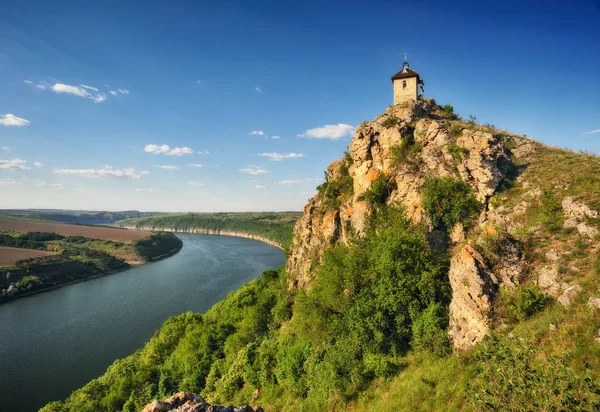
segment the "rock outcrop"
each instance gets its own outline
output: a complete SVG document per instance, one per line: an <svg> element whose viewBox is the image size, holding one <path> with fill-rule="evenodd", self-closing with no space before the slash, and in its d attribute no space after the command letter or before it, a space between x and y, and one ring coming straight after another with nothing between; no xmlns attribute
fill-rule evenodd
<svg viewBox="0 0 600 412"><path fill-rule="evenodd" d="M255 409L248 405L240 407L226 406L212 405L206 402L203 398L196 394L187 392L180 392L163 401L156 400L145 406L142 412L264 412L260 406Z"/></svg>
<svg viewBox="0 0 600 412"><path fill-rule="evenodd" d="M423 223L432 228L422 206L421 189L427 178L452 176L469 184L485 207L479 222L483 223L498 215L487 213L488 199L494 194L505 177L512 171L511 152L505 142L511 141L512 152L523 158L535 153L536 145L525 138L489 132L463 122L454 122L430 99L404 105L390 106L382 116L358 126L345 157L331 164L327 171L327 182L336 182L342 175L352 179L352 193L337 199L337 204L327 204L325 193L320 193L311 199L305 208L303 217L297 221L294 230L294 238L286 266L291 289L309 287L314 275L314 267L321 261L323 250L337 242L345 242L352 232L360 235L365 226L365 220L371 208L363 196L382 173L396 183L387 201L401 205L415 224ZM491 302L493 298L493 290L500 286L511 287L518 283L525 270L524 260L518 249L506 250L511 257L496 268L496 275L486 265L485 260L472 246L460 247L465 238L464 227L455 227L451 234L452 254L450 276L453 293L450 336L457 349L466 349L481 339L489 330ZM399 163L396 158L395 149L402 146L414 149ZM440 238L432 232L431 241Z"/></svg>

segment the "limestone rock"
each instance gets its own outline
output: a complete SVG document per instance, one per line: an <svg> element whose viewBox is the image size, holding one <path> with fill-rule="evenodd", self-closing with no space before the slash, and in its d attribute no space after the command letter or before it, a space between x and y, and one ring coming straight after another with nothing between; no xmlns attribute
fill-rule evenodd
<svg viewBox="0 0 600 412"><path fill-rule="evenodd" d="M450 239L455 243L459 243L465 240L465 235L463 225L461 222L457 222L454 226L452 231L450 235Z"/></svg>
<svg viewBox="0 0 600 412"><path fill-rule="evenodd" d="M16 293L17 290L14 284L10 284L7 290L7 294L12 295L10 294Z"/></svg>
<svg viewBox="0 0 600 412"><path fill-rule="evenodd" d="M599 217L599 212L584 204L580 202L575 201L573 197L565 197L562 203L562 207L564 212L567 217L575 218L579 220L584 219L589 217L594 218Z"/></svg>
<svg viewBox="0 0 600 412"><path fill-rule="evenodd" d="M590 297L587 304L590 309L593 310L600 310L600 298L592 297Z"/></svg>
<svg viewBox="0 0 600 412"><path fill-rule="evenodd" d="M452 291L452 299L449 309L450 320L449 329L449 337L456 349L461 351L469 349L482 339L490 331L491 313L491 300L498 281L494 274L489 271L482 256L471 245L465 245L451 260L449 275Z"/></svg>
<svg viewBox="0 0 600 412"><path fill-rule="evenodd" d="M203 398L196 394L187 392L180 392L163 401L155 400L146 406L141 412L264 412L261 407L253 408L249 405L239 407L212 405L206 402Z"/></svg>
<svg viewBox="0 0 600 412"><path fill-rule="evenodd" d="M511 151L514 156L519 159L525 158L526 157L533 153L537 150L537 147L532 143L525 143L520 145L516 148Z"/></svg>
<svg viewBox="0 0 600 412"><path fill-rule="evenodd" d="M597 228L588 225L584 222L580 222L576 227L578 232L581 236L586 236L592 238L596 237L600 232Z"/></svg>
<svg viewBox="0 0 600 412"><path fill-rule="evenodd" d="M538 273L537 282L537 286L547 295L555 298L559 296L561 291L561 284L559 281L559 275L557 265L551 266L545 266L539 269Z"/></svg>
<svg viewBox="0 0 600 412"><path fill-rule="evenodd" d="M559 303L560 303L566 308L570 307L572 301L575 297L578 294L582 291L582 287L579 285L573 285L564 290L562 294L557 299Z"/></svg>

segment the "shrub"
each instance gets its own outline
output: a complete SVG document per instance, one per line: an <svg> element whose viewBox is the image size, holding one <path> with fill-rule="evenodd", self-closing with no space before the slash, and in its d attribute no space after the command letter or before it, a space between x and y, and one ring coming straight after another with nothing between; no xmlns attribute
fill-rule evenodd
<svg viewBox="0 0 600 412"><path fill-rule="evenodd" d="M451 230L457 222L461 222L466 226L474 215L480 211L481 205L474 196L471 187L464 182L455 179L451 177L443 178L431 178L424 184L422 192L423 196L423 206L434 227L447 232Z"/></svg>
<svg viewBox="0 0 600 412"><path fill-rule="evenodd" d="M476 121L476 116L471 114L469 114L469 118L468 123L471 125L475 125Z"/></svg>
<svg viewBox="0 0 600 412"><path fill-rule="evenodd" d="M397 117L393 116L388 116L381 124L383 127L388 128L394 127L398 125L400 121Z"/></svg>
<svg viewBox="0 0 600 412"><path fill-rule="evenodd" d="M469 150L460 146L456 145L448 145L447 148L448 153L451 155L455 163L461 163L465 157L466 158L469 154Z"/></svg>
<svg viewBox="0 0 600 412"><path fill-rule="evenodd" d="M448 115L453 115L454 113L454 109L452 105L446 104L443 108L444 113L446 113Z"/></svg>
<svg viewBox="0 0 600 412"><path fill-rule="evenodd" d="M411 161L413 156L421 151L421 146L419 143L415 142L413 138L409 136L403 139L400 144L392 147L391 152L392 167L396 168L403 164L408 163L412 163Z"/></svg>
<svg viewBox="0 0 600 412"><path fill-rule="evenodd" d="M548 302L548 298L542 294L542 292L535 286L529 285L515 288L512 292L506 289L501 289L501 300L510 316L520 321L524 321L545 307Z"/></svg>
<svg viewBox="0 0 600 412"><path fill-rule="evenodd" d="M359 198L359 200L365 200L373 206L380 206L384 205L391 194L396 188L396 184L395 180L390 180L389 177L381 173L372 183L370 188L366 191Z"/></svg>

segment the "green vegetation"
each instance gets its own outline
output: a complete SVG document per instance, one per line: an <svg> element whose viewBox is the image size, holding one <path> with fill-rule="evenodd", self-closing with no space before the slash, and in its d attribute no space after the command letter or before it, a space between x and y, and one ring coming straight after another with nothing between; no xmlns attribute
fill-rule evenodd
<svg viewBox="0 0 600 412"><path fill-rule="evenodd" d="M349 173L348 168L352 163L352 158L346 153L345 156L340 167L338 176L333 180L326 172L325 175L325 182L317 187L318 193L322 195L324 205L329 208L339 208L343 201L349 199L353 193L353 180Z"/></svg>
<svg viewBox="0 0 600 412"><path fill-rule="evenodd" d="M403 164L408 163L412 164L414 155L420 152L422 148L420 144L416 142L412 136L408 136L401 140L400 144L391 148L391 153L392 167L397 168Z"/></svg>
<svg viewBox="0 0 600 412"><path fill-rule="evenodd" d="M301 216L301 212L247 212L243 213L195 213L160 215L149 217L123 220L116 223L120 227L148 227L160 229L171 229L181 231L198 230L217 231L230 231L247 233L252 235L261 236L279 244L287 251L292 239L293 227L297 219Z"/></svg>
<svg viewBox="0 0 600 412"><path fill-rule="evenodd" d="M386 204L387 200L391 194L394 189L396 189L396 184L395 180L384 174L380 174L372 183L370 188L362 194L359 198L359 200L365 200L375 207L380 207Z"/></svg>
<svg viewBox="0 0 600 412"><path fill-rule="evenodd" d="M546 296L542 294L538 287L531 285L525 285L514 290L510 290L503 288L500 292L500 301L496 308L496 312L500 315L513 320L522 321L526 320L536 313L543 309L549 300Z"/></svg>
<svg viewBox="0 0 600 412"><path fill-rule="evenodd" d="M156 212L122 211L118 212L96 211L71 210L53 209L15 209L13 210L0 210L0 217L4 220L33 221L42 222L60 222L74 224L106 224L115 222L124 219L151 216L157 214Z"/></svg>
<svg viewBox="0 0 600 412"><path fill-rule="evenodd" d="M80 236L63 236L56 233L0 231L0 246L26 249L43 250L57 253L48 256L19 260L12 266L0 267L0 302L28 292L37 291L80 280L129 267L127 261L151 261L161 259L178 252L182 246L181 240L171 233L158 232L149 237L129 243L114 242L109 240L93 239ZM7 293L12 284L14 291Z"/></svg>
<svg viewBox="0 0 600 412"><path fill-rule="evenodd" d="M458 221L466 226L472 218L481 209L481 205L474 196L471 187L466 183L455 179L451 177L443 178L432 178L427 181L423 187L423 206L434 227L439 230L450 231Z"/></svg>
<svg viewBox="0 0 600 412"><path fill-rule="evenodd" d="M395 116L388 116L382 123L381 121L381 125L386 128L389 128L397 126L400 122L400 119Z"/></svg>
<svg viewBox="0 0 600 412"><path fill-rule="evenodd" d="M266 271L261 278L246 285L202 316L189 313L168 320L145 347L126 359L116 361L104 375L77 391L64 403L55 402L46 407L45 411L138 410L155 397L163 397L180 390L199 392L213 402L246 402L258 388L265 401L280 409L287 409L293 405L316 409L336 400L345 402L355 397L376 378L389 379L406 364L405 355L412 346L428 356L442 356L450 351L446 331L450 290L447 278L447 257L427 248L424 231L414 230L398 209L386 208L380 210L369 222L366 236L328 250L320 267L318 279L309 292L299 292L294 296L288 295L285 272Z"/></svg>
<svg viewBox="0 0 600 412"><path fill-rule="evenodd" d="M451 155L455 163L455 164L462 163L463 159L467 157L469 153L468 149L462 147L457 145L448 145L447 148L448 153Z"/></svg>

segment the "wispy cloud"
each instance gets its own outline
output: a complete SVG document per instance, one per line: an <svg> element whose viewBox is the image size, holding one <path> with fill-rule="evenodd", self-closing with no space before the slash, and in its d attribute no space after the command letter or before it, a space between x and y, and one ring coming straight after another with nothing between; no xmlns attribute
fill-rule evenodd
<svg viewBox="0 0 600 412"><path fill-rule="evenodd" d="M350 136L355 132L355 127L347 124L340 124L334 125L325 125L325 126L307 130L305 133L298 135L300 137L312 139L323 139L338 140L346 136Z"/></svg>
<svg viewBox="0 0 600 412"><path fill-rule="evenodd" d="M259 93L263 92L262 91L262 88L258 85L256 86L255 87L255 91Z"/></svg>
<svg viewBox="0 0 600 412"><path fill-rule="evenodd" d="M199 187L204 186L204 183L197 181L189 181L188 183L189 185Z"/></svg>
<svg viewBox="0 0 600 412"><path fill-rule="evenodd" d="M157 155L162 154L166 155L175 156L189 155L195 153L192 149L188 147L176 147L172 148L168 145L165 144L161 145L149 144L145 146L144 151L150 153Z"/></svg>
<svg viewBox="0 0 600 412"><path fill-rule="evenodd" d="M34 162L34 164L33 162L34 166L39 167L40 167L40 168L44 166L43 163L39 162Z"/></svg>
<svg viewBox="0 0 600 412"><path fill-rule="evenodd" d="M52 183L42 182L38 182L38 186L40 187L59 188L63 188L63 184L61 183Z"/></svg>
<svg viewBox="0 0 600 412"><path fill-rule="evenodd" d="M249 135L254 135L263 136L264 134L265 133L261 130L257 130L250 132Z"/></svg>
<svg viewBox="0 0 600 412"><path fill-rule="evenodd" d="M245 168L238 169L239 172L246 173L252 175L258 175L268 173L268 171L262 167L253 165L249 165Z"/></svg>
<svg viewBox="0 0 600 412"><path fill-rule="evenodd" d="M31 168L27 166L26 165L27 161L17 158L13 158L15 159L8 160L4 160L0 159L0 169L15 171L21 171L28 170Z"/></svg>
<svg viewBox="0 0 600 412"><path fill-rule="evenodd" d="M89 99L96 103L100 103L108 99L104 93L100 93L98 89L94 87L85 85L76 86L65 84L59 83L55 83L50 89L56 93L63 94L69 94ZM91 93L87 90L91 90L95 93Z"/></svg>
<svg viewBox="0 0 600 412"><path fill-rule="evenodd" d="M266 153L262 153L258 155L261 156L266 157L273 161L280 161L284 159L300 158L305 157L305 155L301 153L283 153L270 152Z"/></svg>
<svg viewBox="0 0 600 412"><path fill-rule="evenodd" d="M178 169L178 167L173 165L153 165L153 167L158 168L165 170L174 170Z"/></svg>
<svg viewBox="0 0 600 412"><path fill-rule="evenodd" d="M209 153L209 151L197 151L197 154L204 155L208 155Z"/></svg>
<svg viewBox="0 0 600 412"><path fill-rule="evenodd" d="M7 151L9 150L9 147L3 146L2 147L1 145L0 150Z"/></svg>
<svg viewBox="0 0 600 412"><path fill-rule="evenodd" d="M158 192L159 190L160 189L150 188L136 188L135 191L138 192Z"/></svg>
<svg viewBox="0 0 600 412"><path fill-rule="evenodd" d="M143 171L132 168L116 169L111 166L106 165L99 169L63 169L53 168L53 173L62 174L88 178L119 179L132 178L139 178L150 173L147 171Z"/></svg>
<svg viewBox="0 0 600 412"><path fill-rule="evenodd" d="M82 84L78 85L82 87L82 88L97 92L99 92L99 89L95 87Z"/></svg>
<svg viewBox="0 0 600 412"><path fill-rule="evenodd" d="M112 90L110 90L109 93L113 96L117 96L118 94L116 91Z"/></svg>
<svg viewBox="0 0 600 412"><path fill-rule="evenodd" d="M280 185L288 185L299 184L303 182L302 180L283 180L275 182Z"/></svg>
<svg viewBox="0 0 600 412"><path fill-rule="evenodd" d="M592 134L600 133L600 129L596 129L586 132L584 132L583 135L587 135Z"/></svg>
<svg viewBox="0 0 600 412"><path fill-rule="evenodd" d="M15 186L23 184L21 183L23 182L10 178L6 178L4 179L0 179L0 187Z"/></svg>
<svg viewBox="0 0 600 412"><path fill-rule="evenodd" d="M126 89L117 89L117 91L121 94L128 95L131 93Z"/></svg>
<svg viewBox="0 0 600 412"><path fill-rule="evenodd" d="M24 83L32 85L34 82L30 80L24 80Z"/></svg>
<svg viewBox="0 0 600 412"><path fill-rule="evenodd" d="M263 185L255 185L255 188L258 189L264 189L267 187Z"/></svg>
<svg viewBox="0 0 600 412"><path fill-rule="evenodd" d="M27 120L23 118L18 117L12 114L5 114L1 115L0 113L0 124L6 126L26 126L30 124L31 123Z"/></svg>
<svg viewBox="0 0 600 412"><path fill-rule="evenodd" d="M269 137L272 139L280 139L280 136L276 135L274 136Z"/></svg>
<svg viewBox="0 0 600 412"><path fill-rule="evenodd" d="M186 166L191 167L198 168L202 168L204 167L203 164L197 163L191 163L193 164L189 164Z"/></svg>

